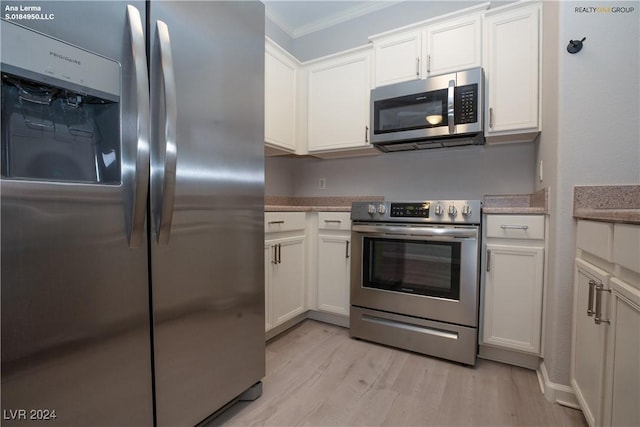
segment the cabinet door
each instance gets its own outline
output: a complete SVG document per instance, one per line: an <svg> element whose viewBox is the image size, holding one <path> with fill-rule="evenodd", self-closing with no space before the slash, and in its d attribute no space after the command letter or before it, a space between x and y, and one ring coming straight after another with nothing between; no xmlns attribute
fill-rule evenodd
<svg viewBox="0 0 640 427"><path fill-rule="evenodd" d="M422 31L414 31L387 37L374 41L375 83L375 87L421 78L421 65L422 35Z"/></svg>
<svg viewBox="0 0 640 427"><path fill-rule="evenodd" d="M323 235L319 235L318 258L318 310L349 316L349 300L350 258L350 238L346 236Z"/></svg>
<svg viewBox="0 0 640 427"><path fill-rule="evenodd" d="M607 390L605 394L605 414L604 425L621 426L640 426L640 406L637 401L640 393L640 290L616 278L611 278L611 284L612 294L610 328L607 349L607 367L606 378Z"/></svg>
<svg viewBox="0 0 640 427"><path fill-rule="evenodd" d="M425 63L427 75L437 75L481 66L482 15L474 15L466 17L447 21L429 26L426 31L426 58Z"/></svg>
<svg viewBox="0 0 640 427"><path fill-rule="evenodd" d="M518 246L487 244L483 334L483 343L528 353L539 354L540 344L542 305L543 262L544 248L535 246Z"/></svg>
<svg viewBox="0 0 640 427"><path fill-rule="evenodd" d="M580 259L576 259L575 281L574 288L573 327L571 376L571 382L586 420L590 426L601 425L603 380L605 357L605 345L607 326L604 322L598 325L594 321L594 315L590 313L595 307L589 301L595 301L595 287L589 283L600 284L608 288L609 274ZM608 300L607 293L601 294L607 300L603 306L608 308Z"/></svg>
<svg viewBox="0 0 640 427"><path fill-rule="evenodd" d="M274 147L281 148L291 152L295 151L296 147L295 138L295 131L296 91L298 67L294 59L290 57L278 47L267 39L265 57L265 143Z"/></svg>
<svg viewBox="0 0 640 427"><path fill-rule="evenodd" d="M486 136L514 133L539 131L539 20L540 10L538 4L505 11L495 14L487 14L485 21L486 44L483 51L485 72L488 110L486 128Z"/></svg>
<svg viewBox="0 0 640 427"><path fill-rule="evenodd" d="M305 236L295 237L275 240L271 243L276 247L272 250L278 251L275 255L276 262L273 266L273 281L272 286L273 298L274 326L277 326L305 311L305 282L304 278L305 272L304 266L305 258Z"/></svg>
<svg viewBox="0 0 640 427"><path fill-rule="evenodd" d="M370 51L352 53L313 63L308 70L308 148L309 152L369 146L368 136L369 114L370 73Z"/></svg>

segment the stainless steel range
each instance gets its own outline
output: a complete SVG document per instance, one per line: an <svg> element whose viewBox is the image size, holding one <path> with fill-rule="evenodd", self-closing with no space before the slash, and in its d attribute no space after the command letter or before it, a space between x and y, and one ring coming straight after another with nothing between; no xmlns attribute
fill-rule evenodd
<svg viewBox="0 0 640 427"><path fill-rule="evenodd" d="M477 342L481 201L445 200L412 202L353 202L352 209L351 320L350 330L351 336L471 365L475 364Z"/></svg>

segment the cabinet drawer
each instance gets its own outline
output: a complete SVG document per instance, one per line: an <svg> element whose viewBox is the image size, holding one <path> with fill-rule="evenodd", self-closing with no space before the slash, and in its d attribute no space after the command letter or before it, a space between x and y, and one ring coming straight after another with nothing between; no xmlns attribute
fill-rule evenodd
<svg viewBox="0 0 640 427"><path fill-rule="evenodd" d="M614 224L613 255L613 261L622 266L633 271L640 273L640 226L628 224Z"/></svg>
<svg viewBox="0 0 640 427"><path fill-rule="evenodd" d="M528 239L544 239L544 216L540 215L486 215L486 234L488 238Z"/></svg>
<svg viewBox="0 0 640 427"><path fill-rule="evenodd" d="M298 230L304 230L306 225L304 212L267 212L265 215L265 233L280 232Z"/></svg>
<svg viewBox="0 0 640 427"><path fill-rule="evenodd" d="M351 228L350 212L319 212L318 217L318 228L322 230L350 230Z"/></svg>
<svg viewBox="0 0 640 427"><path fill-rule="evenodd" d="M613 224L601 222L579 220L577 226L576 246L577 248L610 262L613 262Z"/></svg>

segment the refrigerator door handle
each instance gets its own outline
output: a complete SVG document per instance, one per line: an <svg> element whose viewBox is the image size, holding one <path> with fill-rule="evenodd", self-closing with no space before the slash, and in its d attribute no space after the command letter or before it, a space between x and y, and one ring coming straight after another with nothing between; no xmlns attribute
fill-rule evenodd
<svg viewBox="0 0 640 427"><path fill-rule="evenodd" d="M142 246L145 229L146 208L149 174L149 161L150 157L149 144L150 117L149 104L149 84L147 72L147 63L144 33L140 13L134 6L128 5L127 10L128 27L130 32L135 82L137 118L135 173L132 202L131 220L129 226L129 246L133 248Z"/></svg>
<svg viewBox="0 0 640 427"><path fill-rule="evenodd" d="M164 160L162 167L162 182L160 204L160 209L157 213L156 230L158 243L163 246L169 243L175 196L177 157L176 128L177 124L177 108L176 89L169 31L167 25L161 20L156 21L158 39L160 50L160 67L162 87L164 95L163 103L164 107ZM161 125L157 122L156 126Z"/></svg>

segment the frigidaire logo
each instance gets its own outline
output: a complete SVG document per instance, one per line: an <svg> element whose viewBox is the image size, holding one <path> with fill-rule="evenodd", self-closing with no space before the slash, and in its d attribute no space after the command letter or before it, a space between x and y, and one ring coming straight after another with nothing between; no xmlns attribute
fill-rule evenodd
<svg viewBox="0 0 640 427"><path fill-rule="evenodd" d="M51 51L50 50L50 55L65 61L79 65L81 65L81 63L79 60Z"/></svg>

